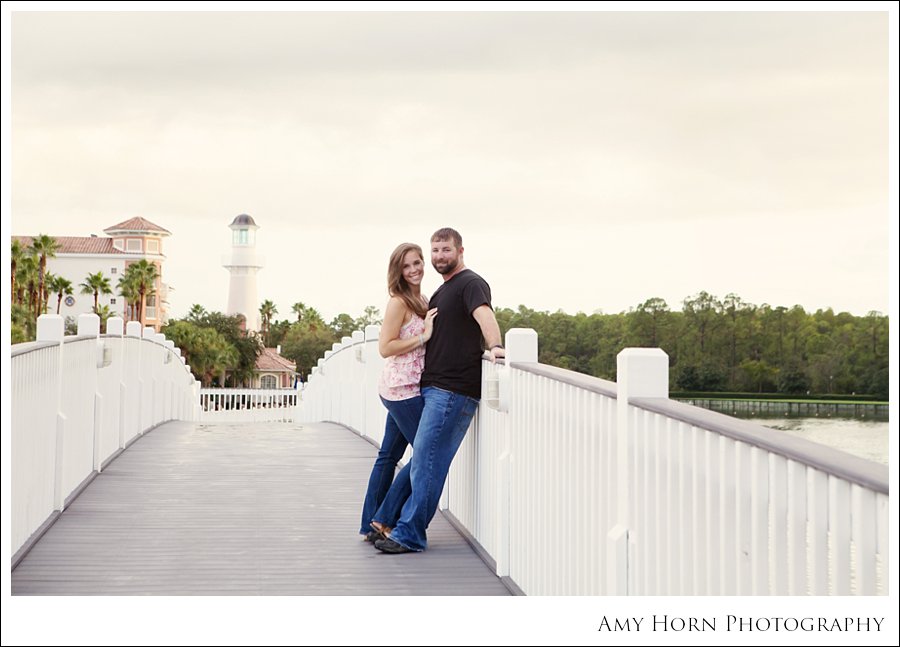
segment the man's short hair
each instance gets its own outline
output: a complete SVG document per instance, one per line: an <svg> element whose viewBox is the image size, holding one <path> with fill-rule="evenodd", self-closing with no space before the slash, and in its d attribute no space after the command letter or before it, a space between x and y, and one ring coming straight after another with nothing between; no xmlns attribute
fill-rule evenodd
<svg viewBox="0 0 900 647"><path fill-rule="evenodd" d="M438 230L431 236L431 242L439 241L452 240L457 249L462 248L462 236L453 228L446 227Z"/></svg>

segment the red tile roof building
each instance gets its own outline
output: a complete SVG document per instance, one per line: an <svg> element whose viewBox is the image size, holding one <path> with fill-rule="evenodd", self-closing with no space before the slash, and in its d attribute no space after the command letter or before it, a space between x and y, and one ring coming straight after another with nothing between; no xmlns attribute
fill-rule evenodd
<svg viewBox="0 0 900 647"><path fill-rule="evenodd" d="M297 374L295 364L279 354L279 349L265 347L256 362L256 373L253 380L255 388L293 388Z"/></svg>
<svg viewBox="0 0 900 647"><path fill-rule="evenodd" d="M59 305L59 314L70 317L93 311L93 294L83 294L80 287L89 274L100 272L108 279L114 293L107 295L98 295L98 305L108 307L113 316L120 316L128 320L128 309L125 299L118 294L117 284L128 265L144 258L157 266L160 278L155 288L155 294L147 298L144 309L144 325L153 327L158 331L168 320L168 292L173 288L164 282L163 267L166 257L163 252L164 238L170 236L171 232L142 217L133 217L103 230L109 237L101 237L94 235L84 237L52 236L59 245L56 256L48 259L47 272L67 278L73 285L73 294L65 297ZM28 248L33 241L33 236L12 236L12 240L18 240L24 248ZM56 312L58 297L50 294L48 312Z"/></svg>

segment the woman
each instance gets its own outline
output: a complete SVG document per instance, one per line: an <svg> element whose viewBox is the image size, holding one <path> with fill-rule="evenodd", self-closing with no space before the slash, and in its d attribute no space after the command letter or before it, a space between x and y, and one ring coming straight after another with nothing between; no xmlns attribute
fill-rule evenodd
<svg viewBox="0 0 900 647"><path fill-rule="evenodd" d="M398 246L391 254L388 271L388 291L390 295L379 337L379 352L386 360L379 382L379 392L382 402L388 411L383 440L370 476L362 512L360 533L366 541L375 541L390 530L374 520L392 483L396 465L408 446L413 442L423 408L423 401L419 389L419 382L424 365L425 345L431 336L436 309L428 310L428 303L421 293L421 282L424 276L425 265L422 249L413 243L405 243ZM390 509L402 503L402 499L389 505Z"/></svg>

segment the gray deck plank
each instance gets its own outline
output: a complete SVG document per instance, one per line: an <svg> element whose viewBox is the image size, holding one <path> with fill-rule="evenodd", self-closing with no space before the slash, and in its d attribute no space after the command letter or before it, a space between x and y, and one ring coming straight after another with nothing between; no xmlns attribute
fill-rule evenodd
<svg viewBox="0 0 900 647"><path fill-rule="evenodd" d="M13 595L508 595L507 589L439 513L429 527L429 550L421 554L385 555L360 540L357 530L362 497L375 454L374 447L344 427L328 423L293 425L284 423L220 424L172 422L160 426L134 443L83 491L10 575Z"/></svg>

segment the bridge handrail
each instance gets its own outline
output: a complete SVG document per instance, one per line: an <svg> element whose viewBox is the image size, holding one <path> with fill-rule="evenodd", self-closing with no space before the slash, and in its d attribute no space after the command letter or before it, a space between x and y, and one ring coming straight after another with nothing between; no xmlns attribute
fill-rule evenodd
<svg viewBox="0 0 900 647"><path fill-rule="evenodd" d="M146 431L170 419L195 420L197 413L197 384L175 344L152 329L131 321L126 328L121 318L111 317L106 324L112 332L101 336L99 316L89 314L78 316L78 335L64 336L64 320L58 315L41 315L37 322L38 341L11 347L11 390L13 398L11 440L15 457L12 464L11 537L13 568L74 498L112 459Z"/></svg>
<svg viewBox="0 0 900 647"><path fill-rule="evenodd" d="M775 433L759 424L666 398L633 398L630 402L634 406L672 418L770 451L883 494L889 494L889 471L888 467L806 439L782 433ZM515 362L509 366L612 398L617 398L617 383L565 369L537 363Z"/></svg>
<svg viewBox="0 0 900 647"><path fill-rule="evenodd" d="M802 438L783 433L777 433L759 424L665 398L634 398L630 402L633 406L693 425L777 454L882 494L889 494L889 470L887 466Z"/></svg>
<svg viewBox="0 0 900 647"><path fill-rule="evenodd" d="M509 367L519 369L529 373L549 378L584 390L615 399L617 398L618 390L615 382L565 369L534 362L512 362Z"/></svg>

